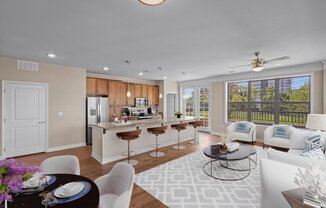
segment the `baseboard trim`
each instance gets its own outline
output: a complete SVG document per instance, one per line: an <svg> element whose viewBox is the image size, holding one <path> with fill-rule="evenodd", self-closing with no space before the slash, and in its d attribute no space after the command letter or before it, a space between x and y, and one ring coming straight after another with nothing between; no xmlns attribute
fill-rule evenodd
<svg viewBox="0 0 326 208"><path fill-rule="evenodd" d="M74 144L62 146L47 148L46 152L51 152L63 150L74 148L86 146L86 143L76 143L78 144Z"/></svg>

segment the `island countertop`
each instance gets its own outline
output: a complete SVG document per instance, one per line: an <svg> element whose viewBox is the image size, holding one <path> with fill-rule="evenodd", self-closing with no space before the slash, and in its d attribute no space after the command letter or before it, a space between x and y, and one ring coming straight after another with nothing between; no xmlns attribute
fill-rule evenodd
<svg viewBox="0 0 326 208"><path fill-rule="evenodd" d="M109 122L92 124L92 126L93 126L105 129L106 130L110 130L128 127L140 127L149 125L160 124L167 124L184 122L188 122L196 120L197 119L184 118L166 117L168 118L160 119L150 119L138 120L128 121L125 123L121 123Z"/></svg>

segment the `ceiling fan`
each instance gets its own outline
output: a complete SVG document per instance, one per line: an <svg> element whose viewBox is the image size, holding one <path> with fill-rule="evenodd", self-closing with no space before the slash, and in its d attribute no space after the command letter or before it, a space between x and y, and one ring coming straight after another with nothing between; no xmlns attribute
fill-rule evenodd
<svg viewBox="0 0 326 208"><path fill-rule="evenodd" d="M262 71L264 69L264 65L268 63L280 61L286 60L291 58L289 56L285 56L277 58L266 60L260 57L260 52L255 52L255 54L253 54L257 57L255 59L251 60L251 63L246 65L237 66L231 67L231 69L236 68L248 66L250 66L250 68L249 70L256 72Z"/></svg>

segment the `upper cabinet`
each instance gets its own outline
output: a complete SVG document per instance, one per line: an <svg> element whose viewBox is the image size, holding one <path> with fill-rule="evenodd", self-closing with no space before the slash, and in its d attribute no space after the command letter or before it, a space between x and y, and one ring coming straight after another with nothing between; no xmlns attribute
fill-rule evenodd
<svg viewBox="0 0 326 208"><path fill-rule="evenodd" d="M148 103L149 105L153 105L154 102L153 97L153 86L152 85L148 85L148 97L147 97L148 99Z"/></svg>
<svg viewBox="0 0 326 208"><path fill-rule="evenodd" d="M130 93L130 97L127 97L127 105L132 106L136 105L135 104L134 102L135 94L135 84L131 83L127 83L127 92L129 89Z"/></svg>
<svg viewBox="0 0 326 208"><path fill-rule="evenodd" d="M154 86L153 89L153 105L154 105L158 106L159 104L159 86Z"/></svg>
<svg viewBox="0 0 326 208"><path fill-rule="evenodd" d="M86 81L87 81L86 85L87 89L86 92L88 96L106 95L108 95L108 93L107 80L101 79L91 78L87 78Z"/></svg>
<svg viewBox="0 0 326 208"><path fill-rule="evenodd" d="M141 87L141 97L146 98L148 97L148 85L142 84Z"/></svg>
<svg viewBox="0 0 326 208"><path fill-rule="evenodd" d="M134 97L137 98L143 97L142 96L142 85L140 84L134 84L135 88L135 90Z"/></svg>

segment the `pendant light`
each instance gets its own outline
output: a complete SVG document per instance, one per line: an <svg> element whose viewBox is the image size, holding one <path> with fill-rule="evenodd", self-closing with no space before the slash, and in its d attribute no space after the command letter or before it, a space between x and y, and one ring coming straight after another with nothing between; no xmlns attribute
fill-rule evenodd
<svg viewBox="0 0 326 208"><path fill-rule="evenodd" d="M150 6L156 6L161 4L166 0L139 0L139 2L141 2L143 4Z"/></svg>
<svg viewBox="0 0 326 208"><path fill-rule="evenodd" d="M127 94L126 94L129 99L131 97L131 93L129 89L129 82L128 85Z"/></svg>
<svg viewBox="0 0 326 208"><path fill-rule="evenodd" d="M162 93L159 93L159 98L162 99L163 97Z"/></svg>

